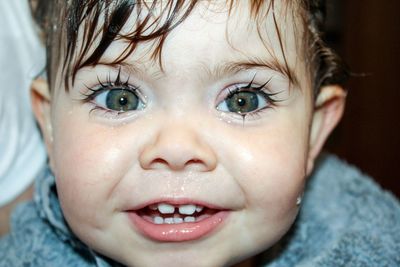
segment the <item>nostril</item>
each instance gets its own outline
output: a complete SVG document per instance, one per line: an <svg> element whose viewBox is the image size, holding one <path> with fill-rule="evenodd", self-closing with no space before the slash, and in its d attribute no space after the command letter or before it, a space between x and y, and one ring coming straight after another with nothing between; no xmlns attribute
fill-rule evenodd
<svg viewBox="0 0 400 267"><path fill-rule="evenodd" d="M209 164L206 162L200 159L190 159L192 160L188 160L185 165L185 168L192 171L199 171L201 172L213 169L215 167L210 168Z"/></svg>
<svg viewBox="0 0 400 267"><path fill-rule="evenodd" d="M198 159L192 159L185 162L184 160L171 160L169 161L162 158L155 158L151 163L151 167L155 169L159 169L167 167L176 170L188 169L193 170L198 170L200 171L204 169L204 163L202 160Z"/></svg>
<svg viewBox="0 0 400 267"><path fill-rule="evenodd" d="M187 160L186 165L195 164L203 164L203 162L201 160L197 159L192 159L188 161Z"/></svg>
<svg viewBox="0 0 400 267"><path fill-rule="evenodd" d="M164 168L166 166L170 165L167 161L161 158L155 158L150 164L151 168L158 169Z"/></svg>

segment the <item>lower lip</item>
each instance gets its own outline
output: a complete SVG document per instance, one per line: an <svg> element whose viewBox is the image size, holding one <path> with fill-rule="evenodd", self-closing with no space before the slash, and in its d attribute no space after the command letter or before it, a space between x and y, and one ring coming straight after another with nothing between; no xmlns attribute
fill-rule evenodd
<svg viewBox="0 0 400 267"><path fill-rule="evenodd" d="M156 241L165 242L176 242L191 241L199 239L211 233L218 228L225 221L228 216L229 212L227 211L221 211L208 218L202 220L198 222L191 223L169 224L156 224L149 222L138 215L134 212L127 212L130 219L139 231L145 236Z"/></svg>

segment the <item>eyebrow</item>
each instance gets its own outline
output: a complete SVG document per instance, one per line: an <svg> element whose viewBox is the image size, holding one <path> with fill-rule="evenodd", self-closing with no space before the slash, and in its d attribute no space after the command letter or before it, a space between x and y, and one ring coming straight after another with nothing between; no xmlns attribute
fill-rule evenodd
<svg viewBox="0 0 400 267"><path fill-rule="evenodd" d="M218 77L222 77L228 74L236 73L256 68L264 68L272 70L280 73L286 77L293 85L300 85L294 71L288 65L287 67L279 62L278 60L270 60L262 59L258 57L254 57L246 60L240 61L225 62L217 65L210 69L209 66L203 66L209 74Z"/></svg>
<svg viewBox="0 0 400 267"><path fill-rule="evenodd" d="M245 60L237 61L231 61L223 62L213 66L210 66L204 62L201 64L201 68L205 70L203 71L212 77L222 77L248 70L259 68L269 69L280 73L286 77L293 85L298 86L299 83L294 71L288 65L287 67L275 59L271 60L267 59L262 59L258 57L253 57ZM127 69L131 73L136 73L143 76L147 76L150 75L154 79L158 79L165 75L163 70L154 71L151 73L147 72L137 64L133 64L128 62L112 63L99 62L98 65L103 65L111 67L118 70L121 66Z"/></svg>

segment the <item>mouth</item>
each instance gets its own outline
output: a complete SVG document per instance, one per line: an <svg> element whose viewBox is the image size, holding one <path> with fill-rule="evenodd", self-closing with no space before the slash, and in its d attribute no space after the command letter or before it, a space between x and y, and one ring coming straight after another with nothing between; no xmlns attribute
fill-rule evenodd
<svg viewBox="0 0 400 267"><path fill-rule="evenodd" d="M159 203L150 205L138 211L138 215L144 219L148 221L158 225L163 224L171 224L192 223L199 222L214 215L218 210L214 209L210 209L206 207L199 205L190 204L178 205L173 205L165 203Z"/></svg>
<svg viewBox="0 0 400 267"><path fill-rule="evenodd" d="M167 242L179 242L197 240L211 233L221 225L225 220L229 214L229 210L199 204L191 203L176 204L168 202L151 203L144 207L128 211L128 215L136 229L138 229L140 233L146 237L156 241Z"/></svg>

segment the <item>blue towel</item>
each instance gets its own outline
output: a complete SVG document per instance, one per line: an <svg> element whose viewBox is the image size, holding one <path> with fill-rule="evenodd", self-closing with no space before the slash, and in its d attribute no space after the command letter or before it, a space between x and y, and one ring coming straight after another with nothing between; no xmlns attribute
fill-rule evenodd
<svg viewBox="0 0 400 267"><path fill-rule="evenodd" d="M340 266L359 267L369 266L374 267L391 267L400 266L400 205L398 201L391 193L383 191L375 182L355 168L341 161L334 156L322 155L318 161L314 172L309 181L302 208L298 218L291 231L270 254L265 256L270 264L263 264L269 267L278 267L297 266L302 267L317 266L336 267Z"/></svg>
<svg viewBox="0 0 400 267"><path fill-rule="evenodd" d="M273 267L288 267L292 266L307 267L321 266L332 267L348 266L353 267L391 267L400 266L400 204L394 196L384 191L368 177L353 167L331 155L321 155L317 163L314 173L310 176L299 216L290 231L273 247L258 257L258 266ZM36 185L35 201L19 206L12 218L12 233L0 240L0 267L18 266L97 266L102 267L117 266L118 264L97 254L82 243L72 234L63 219L54 184L54 178L47 169Z"/></svg>

